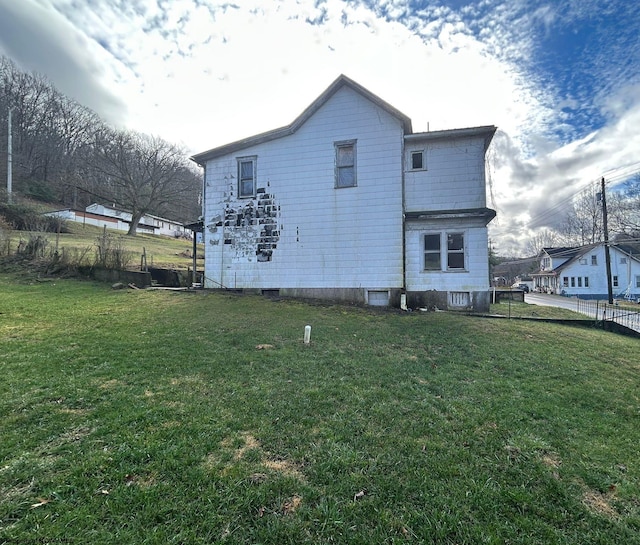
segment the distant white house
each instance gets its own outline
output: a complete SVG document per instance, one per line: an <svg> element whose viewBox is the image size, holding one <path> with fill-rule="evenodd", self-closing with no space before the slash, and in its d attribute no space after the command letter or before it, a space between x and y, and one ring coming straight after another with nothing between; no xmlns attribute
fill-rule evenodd
<svg viewBox="0 0 640 545"><path fill-rule="evenodd" d="M116 208L95 203L88 206L83 210L76 210L69 208L47 213L46 215L60 218L71 221L128 232L132 217L132 213ZM180 222L148 214L139 221L137 232L174 237L183 237L190 238L191 232Z"/></svg>
<svg viewBox="0 0 640 545"><path fill-rule="evenodd" d="M375 305L423 307L487 310L489 305L488 224L496 214L486 206L485 155L497 127L487 126L414 133L408 117L348 77L340 76L289 125L197 154L192 159L204 168L204 219L206 288L224 287L291 296L332 299Z"/></svg>
<svg viewBox="0 0 640 545"><path fill-rule="evenodd" d="M540 271L533 274L535 291L578 297L582 299L608 299L608 289L604 243L600 243L579 247L547 248L543 249L540 258ZM623 244L610 244L610 255L613 296L618 299L628 299L636 301L640 296L640 258L631 247Z"/></svg>

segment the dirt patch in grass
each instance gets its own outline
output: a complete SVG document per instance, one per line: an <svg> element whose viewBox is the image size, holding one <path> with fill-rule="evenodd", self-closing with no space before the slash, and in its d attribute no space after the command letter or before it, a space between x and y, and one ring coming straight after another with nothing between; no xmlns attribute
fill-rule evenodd
<svg viewBox="0 0 640 545"><path fill-rule="evenodd" d="M123 382L117 379L110 379L100 384L99 387L102 389L109 390L114 389L118 387L124 386Z"/></svg>
<svg viewBox="0 0 640 545"><path fill-rule="evenodd" d="M281 474L289 477L293 477L301 481L304 481L304 476L299 470L292 462L285 460L267 460L262 462L262 465L268 469Z"/></svg>
<svg viewBox="0 0 640 545"><path fill-rule="evenodd" d="M302 503L302 497L298 495L294 495L294 496L288 499L283 503L281 511L285 515L290 515L294 513L299 508Z"/></svg>
<svg viewBox="0 0 640 545"><path fill-rule="evenodd" d="M593 513L613 519L618 519L620 516L616 509L611 505L611 501L614 497L614 493L604 493L593 490L588 490L583 493L582 502L587 508L587 509Z"/></svg>

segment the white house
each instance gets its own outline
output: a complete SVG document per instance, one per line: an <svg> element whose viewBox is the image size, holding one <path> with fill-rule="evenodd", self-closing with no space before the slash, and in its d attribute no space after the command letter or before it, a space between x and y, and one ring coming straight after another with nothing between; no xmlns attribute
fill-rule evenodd
<svg viewBox="0 0 640 545"><path fill-rule="evenodd" d="M47 215L67 220L100 227L105 227L121 231L128 231L131 224L132 214L124 210L99 204L93 203L84 210L75 210L70 208L46 213ZM175 237L191 237L190 231L180 222L147 214L139 221L137 232Z"/></svg>
<svg viewBox="0 0 640 545"><path fill-rule="evenodd" d="M139 232L176 237L188 234L181 222L175 221L149 214L145 214L140 221L137 229ZM86 211L92 213L119 219L127 224L127 230L132 218L131 213L113 206L108 206L94 203L86 207Z"/></svg>
<svg viewBox="0 0 640 545"><path fill-rule="evenodd" d="M489 303L489 286L487 225L496 213L486 207L485 154L496 130L494 126L414 133L408 117L348 77L339 76L292 124L197 154L192 159L204 168L205 288L221 287L370 304L400 306L405 294L408 306L487 310Z"/></svg>
<svg viewBox="0 0 640 545"><path fill-rule="evenodd" d="M575 248L544 248L541 255L540 272L533 274L536 291L574 296L584 299L608 299L608 286L604 243L599 243ZM609 244L613 296L620 299L638 300L640 296L640 260L631 247L624 244Z"/></svg>

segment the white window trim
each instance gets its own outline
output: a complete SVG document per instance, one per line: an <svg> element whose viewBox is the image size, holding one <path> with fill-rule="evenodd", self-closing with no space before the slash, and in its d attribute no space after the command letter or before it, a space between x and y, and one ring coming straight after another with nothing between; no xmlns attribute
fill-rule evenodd
<svg viewBox="0 0 640 545"><path fill-rule="evenodd" d="M409 150L408 165L409 166L408 170L414 172L423 171L427 171L426 158L426 150L422 149L417 150ZM413 168L413 155L419 152L422 156L422 168Z"/></svg>
<svg viewBox="0 0 640 545"><path fill-rule="evenodd" d="M256 197L257 185L257 155L251 156L237 157L237 194L239 199L248 199ZM252 171L253 169L253 189L252 194L242 194L241 189L241 164L245 162L252 162L253 164Z"/></svg>
<svg viewBox="0 0 640 545"><path fill-rule="evenodd" d="M334 142L334 187L337 189L345 189L355 187L358 185L357 180L357 139L338 141ZM353 146L353 184L349 185L339 185L339 171L341 167L338 166L338 150L342 147L348 147Z"/></svg>
<svg viewBox="0 0 640 545"><path fill-rule="evenodd" d="M464 273L468 272L468 234L466 230L453 229L445 231L429 231L423 232L420 238L421 246L422 273ZM427 269L425 262L425 235L439 235L440 239L440 269ZM464 262L463 268L449 268L448 263L449 248L448 247L448 235L462 235L463 239L463 249L462 253Z"/></svg>

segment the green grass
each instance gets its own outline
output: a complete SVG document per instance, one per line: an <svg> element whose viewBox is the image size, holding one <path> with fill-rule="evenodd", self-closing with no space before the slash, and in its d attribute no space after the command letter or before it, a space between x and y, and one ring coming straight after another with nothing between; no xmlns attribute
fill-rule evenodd
<svg viewBox="0 0 640 545"><path fill-rule="evenodd" d="M75 281L27 282L0 273L0 543L184 544L235 543L296 544L304 543L563 544L640 544L640 409L638 340L600 331L518 320L494 320L447 313L400 313L206 292L113 291L102 285ZM312 325L311 345L302 344L305 324Z"/></svg>
<svg viewBox="0 0 640 545"><path fill-rule="evenodd" d="M126 236L124 232L108 229L107 233L117 238L122 247L131 253L129 268L139 269L142 255L146 252L148 266L185 270L193 266L191 255L193 242L188 240L141 233L133 237ZM95 259L98 239L103 235L103 229L92 225L84 225L74 222L65 222L65 228L68 232L59 234L53 233L36 233L46 238L49 244L47 249L52 251L56 249L73 252L77 255L86 255L89 260ZM35 233L17 231L9 231L9 248L13 254L21 240L28 241L30 236ZM203 246L199 245L198 250L199 256L203 257L204 253ZM202 269L203 263L200 259L197 266ZM2 251L7 251L5 246Z"/></svg>

